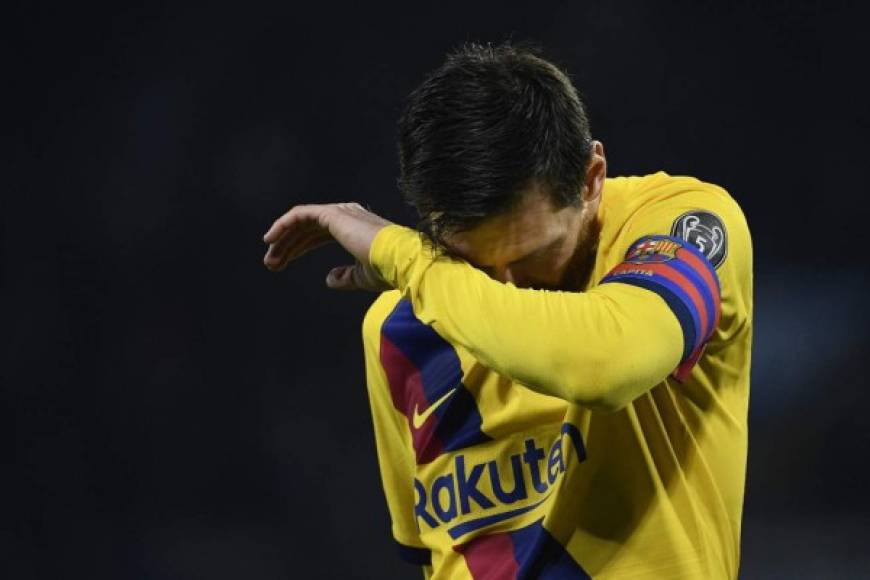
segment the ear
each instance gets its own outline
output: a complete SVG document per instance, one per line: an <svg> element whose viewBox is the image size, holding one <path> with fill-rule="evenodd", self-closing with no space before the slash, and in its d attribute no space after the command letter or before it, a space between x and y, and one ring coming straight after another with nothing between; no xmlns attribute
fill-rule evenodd
<svg viewBox="0 0 870 580"><path fill-rule="evenodd" d="M603 144L599 141L593 139L590 157L587 167L582 194L582 198L585 203L596 199L600 197L606 175L606 161Z"/></svg>

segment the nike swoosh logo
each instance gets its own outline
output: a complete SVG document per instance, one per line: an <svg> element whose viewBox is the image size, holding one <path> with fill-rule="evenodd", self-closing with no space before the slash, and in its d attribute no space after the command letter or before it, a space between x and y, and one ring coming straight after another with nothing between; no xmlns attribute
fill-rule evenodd
<svg viewBox="0 0 870 580"><path fill-rule="evenodd" d="M425 422L433 412L453 394L457 388L453 388L431 405L421 414L417 411L419 406L415 405L412 421L412 425L414 429L420 429Z"/></svg>

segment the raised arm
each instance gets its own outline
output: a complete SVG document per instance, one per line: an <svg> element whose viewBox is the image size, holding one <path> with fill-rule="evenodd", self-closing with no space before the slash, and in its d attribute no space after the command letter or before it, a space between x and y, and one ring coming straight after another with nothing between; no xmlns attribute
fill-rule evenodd
<svg viewBox="0 0 870 580"><path fill-rule="evenodd" d="M707 323L675 312L686 305L674 304L673 293L658 291L657 280L662 287L670 282L662 279L668 266L703 267L695 250L683 247L680 240L667 238L657 247L674 253L671 266L653 262L661 259L655 244L631 248L635 255L614 270L600 285L584 293L527 289L496 281L466 262L434 252L417 231L393 223L379 231L372 243L369 260L373 268L411 302L416 316L447 339L468 349L475 357L494 370L534 390L592 408L615 411L668 376L682 363L685 371L695 359L714 326L713 312L707 312ZM710 297L718 303L718 289L709 288Z"/></svg>
<svg viewBox="0 0 870 580"><path fill-rule="evenodd" d="M617 410L673 373L678 380L684 379L720 321L720 288L716 270L699 250L683 239L655 234L663 218L673 219L671 206L655 220L640 220L638 239L628 247L624 262L616 266L596 287L584 293L527 289L499 282L464 261L435 252L418 231L384 220L354 203L296 206L275 222L263 239L271 245L263 260L270 269L281 270L291 260L333 238L358 259L356 264L335 269L326 283L336 289L369 289L396 288L411 302L415 315L449 341L464 347L488 367L536 391L593 408Z"/></svg>

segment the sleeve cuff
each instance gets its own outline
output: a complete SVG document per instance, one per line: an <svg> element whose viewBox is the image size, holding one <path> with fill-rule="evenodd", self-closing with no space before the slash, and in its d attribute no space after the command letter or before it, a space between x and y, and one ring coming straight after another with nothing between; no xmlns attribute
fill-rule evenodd
<svg viewBox="0 0 870 580"><path fill-rule="evenodd" d="M369 261L374 270L388 283L394 287L403 291L407 285L415 261L423 249L423 241L419 232L411 228L397 224L389 224L378 231L372 241L369 251Z"/></svg>

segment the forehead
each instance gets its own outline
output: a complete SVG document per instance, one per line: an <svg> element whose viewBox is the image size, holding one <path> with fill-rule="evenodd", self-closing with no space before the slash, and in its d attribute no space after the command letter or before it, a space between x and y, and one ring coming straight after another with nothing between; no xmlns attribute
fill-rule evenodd
<svg viewBox="0 0 870 580"><path fill-rule="evenodd" d="M471 230L456 233L446 239L447 245L453 252L475 264L483 265L511 262L546 245L564 230L562 212L554 208L550 197L538 189L534 189L523 195L517 206L508 212L488 219Z"/></svg>

